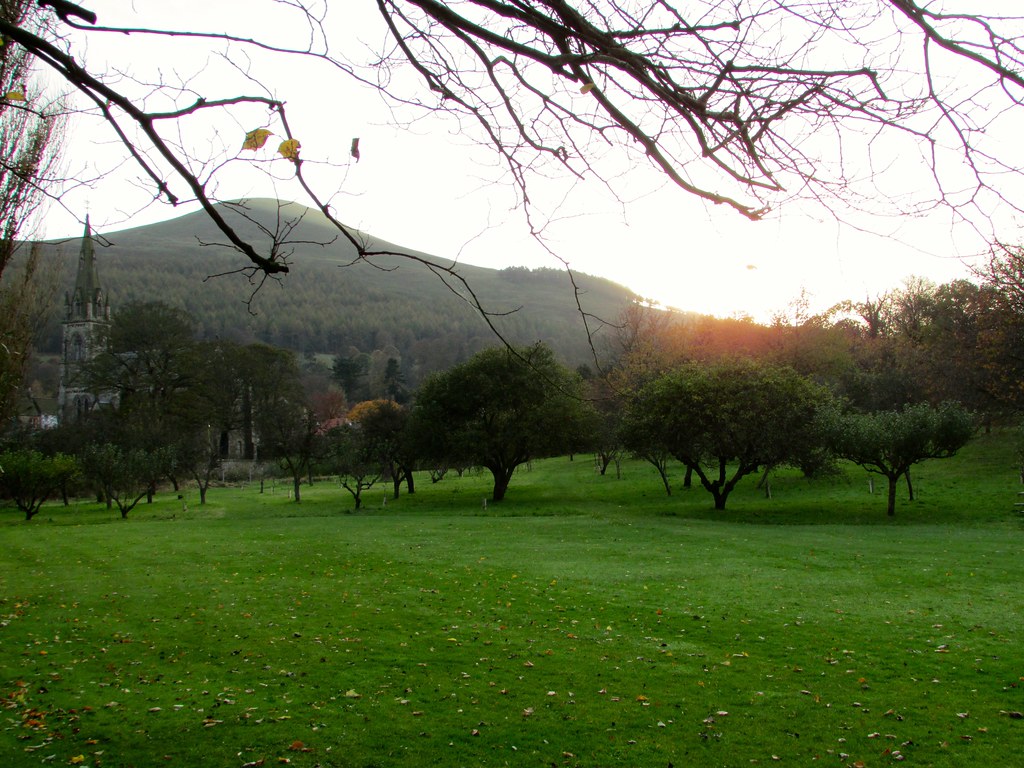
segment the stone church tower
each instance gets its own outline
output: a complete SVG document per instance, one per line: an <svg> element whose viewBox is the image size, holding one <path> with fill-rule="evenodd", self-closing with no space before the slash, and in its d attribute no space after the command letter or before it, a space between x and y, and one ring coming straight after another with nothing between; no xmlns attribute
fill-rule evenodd
<svg viewBox="0 0 1024 768"><path fill-rule="evenodd" d="M65 318L62 322L62 348L58 405L61 422L67 422L80 419L105 399L102 395L87 391L82 368L103 349L107 329L111 320L108 298L100 285L88 215L80 250L75 288L65 296Z"/></svg>

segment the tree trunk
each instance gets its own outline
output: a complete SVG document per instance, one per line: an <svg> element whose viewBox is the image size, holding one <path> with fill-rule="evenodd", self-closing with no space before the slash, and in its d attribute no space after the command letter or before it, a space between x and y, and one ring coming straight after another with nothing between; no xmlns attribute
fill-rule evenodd
<svg viewBox="0 0 1024 768"><path fill-rule="evenodd" d="M405 471L405 477L407 488L407 494L412 496L415 492L414 473L411 469Z"/></svg>
<svg viewBox="0 0 1024 768"><path fill-rule="evenodd" d="M691 466L687 466L686 471L684 478L683 485L684 488L688 488L692 487L692 479L693 471Z"/></svg>
<svg viewBox="0 0 1024 768"><path fill-rule="evenodd" d="M503 500L515 469L514 467L509 469L491 470L494 480L494 484L492 497L492 501L499 502Z"/></svg>
<svg viewBox="0 0 1024 768"><path fill-rule="evenodd" d="M206 493L208 488L208 484L198 483L198 487L200 495L200 505L205 505L206 501Z"/></svg>
<svg viewBox="0 0 1024 768"><path fill-rule="evenodd" d="M294 499L296 503L301 501L300 495L301 474L296 472L293 476Z"/></svg>
<svg viewBox="0 0 1024 768"><path fill-rule="evenodd" d="M914 491L909 468L904 472L909 496L909 501L914 501Z"/></svg>
<svg viewBox="0 0 1024 768"><path fill-rule="evenodd" d="M898 476L888 476L888 483L887 514L890 517L895 515L896 491Z"/></svg>
<svg viewBox="0 0 1024 768"><path fill-rule="evenodd" d="M668 496L672 496L671 486L667 472L667 462L663 461L657 462L652 460L652 462L657 469L661 478L664 487Z"/></svg>

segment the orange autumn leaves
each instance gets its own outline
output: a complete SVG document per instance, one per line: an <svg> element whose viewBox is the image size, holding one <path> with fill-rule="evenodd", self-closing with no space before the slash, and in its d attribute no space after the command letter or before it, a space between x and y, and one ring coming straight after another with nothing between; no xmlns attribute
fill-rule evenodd
<svg viewBox="0 0 1024 768"><path fill-rule="evenodd" d="M266 128L257 128L246 133L241 149L255 151L264 147L270 136L274 133ZM297 162L299 158L299 152L301 148L301 144L297 139L289 138L282 141L279 146L277 151L283 158Z"/></svg>

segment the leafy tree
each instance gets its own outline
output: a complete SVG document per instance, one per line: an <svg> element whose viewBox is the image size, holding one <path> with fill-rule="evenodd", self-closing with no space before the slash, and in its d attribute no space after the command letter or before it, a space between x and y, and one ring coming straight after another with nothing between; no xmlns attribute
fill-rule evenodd
<svg viewBox="0 0 1024 768"><path fill-rule="evenodd" d="M39 510L44 502L73 477L78 471L78 463L73 457L60 453L48 457L37 451L21 449L0 453L0 492L14 501L19 510L25 513L26 521L30 520Z"/></svg>
<svg viewBox="0 0 1024 768"><path fill-rule="evenodd" d="M689 364L656 380L639 392L630 406L630 421L641 426L628 431L629 448L640 453L655 450L669 453L693 472L713 498L715 509L724 510L729 495L741 478L763 467L768 468L788 463L800 464L818 448L821 436L814 428L816 412L828 401L828 392L791 369L744 361L724 361L709 365Z"/></svg>
<svg viewBox="0 0 1024 768"><path fill-rule="evenodd" d="M373 439L356 424L347 424L329 430L325 437L325 453L332 469L339 474L341 485L353 496L354 506L357 511L361 508L363 492L374 486L382 477L384 469L378 447Z"/></svg>
<svg viewBox="0 0 1024 768"><path fill-rule="evenodd" d="M366 377L368 370L369 358L364 355L345 356L339 355L335 357L332 370L334 378L342 389L349 400L353 399L357 392L360 381Z"/></svg>
<svg viewBox="0 0 1024 768"><path fill-rule="evenodd" d="M673 451L668 442L668 435L661 412L655 408L657 397L655 391L655 383L668 374L663 374L659 379L653 380L629 397L625 407L619 432L623 446L635 457L650 463L657 471L667 495L672 496L672 488L669 476L669 463L673 456Z"/></svg>
<svg viewBox="0 0 1024 768"><path fill-rule="evenodd" d="M547 346L538 344L522 350L490 349L479 353L465 363L428 379L419 391L413 414L415 435L422 454L445 464L474 463L487 468L493 476L493 501L503 500L516 468L532 459L567 452L577 441L587 421L578 376L559 364Z"/></svg>
<svg viewBox="0 0 1024 768"><path fill-rule="evenodd" d="M150 452L137 448L126 448L110 443L90 445L84 452L81 460L84 473L98 484L103 492L108 508L116 504L122 519L126 519L131 511L150 491L152 479L167 460L166 449Z"/></svg>
<svg viewBox="0 0 1024 768"><path fill-rule="evenodd" d="M404 374L401 369L400 361L393 357L389 357L387 361L383 377L385 395L392 400L396 402L404 402L409 398L406 389L406 379Z"/></svg>
<svg viewBox="0 0 1024 768"><path fill-rule="evenodd" d="M365 449L377 457L377 462L383 473L392 481L394 499L399 497L401 482L406 481L409 493L414 493L414 457L408 431L409 411L392 400L374 400L358 404L349 414L349 419L358 429L365 444Z"/></svg>
<svg viewBox="0 0 1024 768"><path fill-rule="evenodd" d="M248 396L251 401L246 410L251 412L255 430L259 437L259 454L261 458L276 460L291 475L295 502L301 501L300 488L303 477L307 475L320 447L320 424L315 412L308 402L302 386L299 368L294 356L288 352L260 345L254 345L248 349Z"/></svg>
<svg viewBox="0 0 1024 768"><path fill-rule="evenodd" d="M89 386L95 391L116 391L121 409L147 408L154 419L167 413L169 404L176 394L191 384L193 373L191 355L195 342L194 320L185 311L157 301L129 303L119 309L110 327L105 351L91 362L88 370Z"/></svg>
<svg viewBox="0 0 1024 768"><path fill-rule="evenodd" d="M586 431L591 446L595 453L599 473L604 477L610 464L615 463L617 468L623 448L622 427L622 399L613 392L604 379L584 379L593 406L590 410L592 424Z"/></svg>
<svg viewBox="0 0 1024 768"><path fill-rule="evenodd" d="M974 417L959 405L948 403L936 408L923 403L894 410L866 413L827 413L824 423L836 453L871 472L886 477L888 481L887 515L895 515L896 487L900 477L908 476L912 466L927 459L951 457L970 440L975 430Z"/></svg>

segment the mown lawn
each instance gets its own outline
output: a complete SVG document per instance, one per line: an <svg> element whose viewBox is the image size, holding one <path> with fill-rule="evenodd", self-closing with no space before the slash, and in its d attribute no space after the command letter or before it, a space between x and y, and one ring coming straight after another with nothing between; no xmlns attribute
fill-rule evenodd
<svg viewBox="0 0 1024 768"><path fill-rule="evenodd" d="M1024 663L1020 606L1024 523L1011 509L1020 485L1007 438L983 437L954 460L923 465L915 476L918 501L900 499L895 520L886 520L881 490L869 496L865 476L853 468L843 480L812 483L785 473L773 479L771 500L751 481L739 489L723 515L698 488L665 496L652 472L628 462L620 479L595 475L590 459L544 461L515 477L505 504L483 506L487 477L453 477L383 505L384 489L373 488L363 512L351 515L348 495L327 481L306 489L303 504L288 501L286 487L213 489L206 508L168 492L126 520L93 504L47 508L28 524L6 509L0 522L0 698L3 703L0 756L3 765L177 766L583 766L889 765L1011 765L1024 750Z"/></svg>

